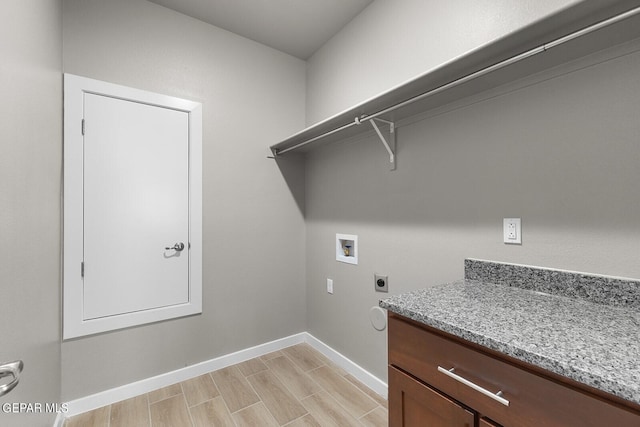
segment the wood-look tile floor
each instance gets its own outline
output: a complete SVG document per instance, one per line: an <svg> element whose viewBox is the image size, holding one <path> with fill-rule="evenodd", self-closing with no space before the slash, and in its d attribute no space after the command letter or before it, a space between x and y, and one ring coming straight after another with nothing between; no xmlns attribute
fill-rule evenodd
<svg viewBox="0 0 640 427"><path fill-rule="evenodd" d="M186 427L217 426L243 427L247 426L328 427L370 426L377 427L387 427L388 411L387 401L379 396L307 344L299 344L136 397L69 418L63 427L136 427L140 426L157 427Z"/></svg>

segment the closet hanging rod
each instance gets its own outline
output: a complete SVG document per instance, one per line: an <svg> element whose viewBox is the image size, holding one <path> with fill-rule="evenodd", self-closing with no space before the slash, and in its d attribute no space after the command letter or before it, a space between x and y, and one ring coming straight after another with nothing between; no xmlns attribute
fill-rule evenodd
<svg viewBox="0 0 640 427"><path fill-rule="evenodd" d="M421 94L415 96L369 115L365 114L359 117L355 117L353 121L294 145L280 150L276 149L274 153L277 156L298 149L311 143L354 126L358 126L362 122L384 115L406 106L480 77L541 53L598 30L612 25L636 15L640 14L640 6L601 21L539 46L518 54L442 85Z"/></svg>

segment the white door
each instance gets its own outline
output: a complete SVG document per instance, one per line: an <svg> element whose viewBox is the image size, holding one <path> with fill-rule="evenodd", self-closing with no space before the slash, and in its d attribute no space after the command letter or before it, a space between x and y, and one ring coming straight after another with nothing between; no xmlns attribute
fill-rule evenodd
<svg viewBox="0 0 640 427"><path fill-rule="evenodd" d="M202 105L197 102L68 74L64 75L64 253L63 335L65 339L202 313Z"/></svg>
<svg viewBox="0 0 640 427"><path fill-rule="evenodd" d="M84 235L83 320L88 320L187 303L189 298L189 116L187 112L96 94L84 93L84 154L83 165Z"/></svg>

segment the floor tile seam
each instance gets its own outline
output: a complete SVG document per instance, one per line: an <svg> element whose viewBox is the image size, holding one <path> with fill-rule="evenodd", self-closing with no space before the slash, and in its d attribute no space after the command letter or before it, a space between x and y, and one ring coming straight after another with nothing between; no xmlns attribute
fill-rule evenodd
<svg viewBox="0 0 640 427"><path fill-rule="evenodd" d="M305 370L304 366L302 366L292 357L285 351L282 351L283 355L292 363L299 368L304 372L307 372L307 370ZM292 346L286 348L282 350L284 350L287 348L294 347Z"/></svg>
<svg viewBox="0 0 640 427"><path fill-rule="evenodd" d="M320 392L316 393L315 393L307 398L305 398L305 400L314 396L322 392L326 393L330 400L334 401L334 406L337 406L343 410L344 414L346 414L346 416L350 417L355 421L360 424L359 418L353 415L342 405L339 402L333 395L323 388ZM306 405L305 408L306 410Z"/></svg>
<svg viewBox="0 0 640 427"><path fill-rule="evenodd" d="M269 367L269 369L274 375L283 385L294 397L298 402L301 402L301 400L312 395L313 393L307 396L301 397L297 396L292 389L288 386L287 385L283 379L283 377L279 376L278 373L273 370ZM309 380L316 385L321 388L321 386L314 381L308 374L301 369L300 368L300 372ZM297 368L299 368L294 364L293 366Z"/></svg>
<svg viewBox="0 0 640 427"><path fill-rule="evenodd" d="M204 405L214 400L219 397L222 397L219 395L214 397L198 403L187 407L190 411L193 408Z"/></svg>
<svg viewBox="0 0 640 427"><path fill-rule="evenodd" d="M149 427L152 427L151 408L151 403L148 392L147 394L146 392L145 394L147 401L147 408L149 424Z"/></svg>
<svg viewBox="0 0 640 427"><path fill-rule="evenodd" d="M377 404L384 409L388 409L375 398L377 397L372 396L367 393L367 390L371 392L376 396L388 403L388 399L384 399L373 390L369 388L366 384L363 383L357 378L353 375L348 373L343 377L354 385L361 391L366 394L370 398ZM350 379L346 377L352 378Z"/></svg>
<svg viewBox="0 0 640 427"><path fill-rule="evenodd" d="M191 410L191 408L188 403L185 394L184 399L186 406L187 413L192 427L195 427L195 423L190 408Z"/></svg>
<svg viewBox="0 0 640 427"><path fill-rule="evenodd" d="M273 359L279 357L284 354L282 351L283 350L275 350L275 351L268 353L264 355L259 356L265 363L268 361ZM268 359L265 359L266 356L274 353L278 353L279 354Z"/></svg>
<svg viewBox="0 0 640 427"><path fill-rule="evenodd" d="M370 414L375 411L379 408L383 408L379 405L377 405L377 406L368 412L364 414L360 417L357 419L360 420Z"/></svg>
<svg viewBox="0 0 640 427"><path fill-rule="evenodd" d="M189 405L188 400L186 399L186 395L185 393L185 398L187 401L187 408L189 409L200 405L210 401L221 395L221 394L217 385L213 379L213 378L210 374L209 376L218 394L216 396L212 397L200 402L198 402L192 405Z"/></svg>
<svg viewBox="0 0 640 427"><path fill-rule="evenodd" d="M249 407L261 403L263 403L262 399L250 382L243 375L243 377L256 396L258 397L258 401L244 407L240 408L234 412L230 412L232 415ZM242 376L242 374L238 368L238 370L241 374ZM236 365L231 365L234 366Z"/></svg>
<svg viewBox="0 0 640 427"><path fill-rule="evenodd" d="M329 368L333 369L331 365L330 366L331 361L330 359L320 352L308 344L306 344L308 348L311 352L316 360L320 362L320 366L317 367L313 369L317 369L322 367L326 366ZM316 352L319 356L315 355Z"/></svg>
<svg viewBox="0 0 640 427"><path fill-rule="evenodd" d="M308 377L320 388L320 390L324 391L329 395L331 396L331 392L321 384L317 381L310 375L309 374L313 371L314 371L323 367L322 365L321 367L315 368L307 372ZM316 394L318 393L313 393Z"/></svg>
<svg viewBox="0 0 640 427"><path fill-rule="evenodd" d="M359 420L361 416L357 416L351 413L350 410L335 397L332 391L324 387L320 383L320 387L327 392L329 396L330 396L350 415L355 419ZM359 393L368 399L373 402L376 407L381 406L365 393L353 384L349 382L357 391ZM343 379L348 382L348 380L342 376L339 376ZM323 368L320 367L316 369Z"/></svg>
<svg viewBox="0 0 640 427"><path fill-rule="evenodd" d="M346 376L351 375L347 372L346 374L342 375L338 372L336 370L332 370L338 375L345 380L352 386L355 387L356 390L363 395L377 406L381 406L375 399L367 394L365 390L364 390L356 384L350 381ZM356 380L358 379L353 376L353 375L350 376ZM363 387L368 387L361 383Z"/></svg>
<svg viewBox="0 0 640 427"><path fill-rule="evenodd" d="M305 414L301 416L291 420L285 424L281 424L281 427L285 427L290 425L299 420L307 416L312 416L308 411L306 408L305 409L307 412ZM301 401L300 404L302 405Z"/></svg>
<svg viewBox="0 0 640 427"><path fill-rule="evenodd" d="M235 426L238 427L238 425L233 416L234 413L238 412L245 408L241 408L234 412L231 411L221 391L220 392L220 387L215 380L215 379L212 374L212 373L220 370L219 368L218 370L210 372L209 374L213 380L214 384L220 393L220 396L225 407L226 408L229 415ZM236 365L231 365L228 367L232 367Z"/></svg>
<svg viewBox="0 0 640 427"><path fill-rule="evenodd" d="M311 369L310 370L306 372L308 374L312 372L322 368L326 366L327 365L322 365L324 366L321 366Z"/></svg>
<svg viewBox="0 0 640 427"><path fill-rule="evenodd" d="M212 382L218 394L218 395L208 400L212 400L216 398L217 397L222 397L222 393L220 390L220 388L215 381L211 372L209 372L208 375ZM222 400L224 401L224 397Z"/></svg>
<svg viewBox="0 0 640 427"><path fill-rule="evenodd" d="M278 376L276 372L269 369L269 370L280 383L286 391L290 393L293 398L306 412L306 413L297 418L293 419L282 425L282 426L290 424L294 421L303 417L310 414L305 406L301 404L301 400L286 384L282 379L282 378ZM314 381L310 377L306 376L312 381ZM265 403L265 407L269 410L269 409ZM272 414L275 419L275 416L272 412ZM261 399L262 400L261 396L258 395Z"/></svg>
<svg viewBox="0 0 640 427"><path fill-rule="evenodd" d="M257 372L250 375L245 376L244 378L249 382L249 377L253 377L265 371L259 371L261 372Z"/></svg>
<svg viewBox="0 0 640 427"><path fill-rule="evenodd" d="M236 366L240 372L245 378L249 376L254 375L257 373L262 372L260 371L254 372L249 374L245 374L240 366L246 363L256 359L260 359L260 356L258 356L251 359L248 359L242 362L232 365L230 366ZM263 364L265 363L260 360Z"/></svg>
<svg viewBox="0 0 640 427"><path fill-rule="evenodd" d="M287 356L290 361L296 366L315 384L322 390L327 391L328 394L330 392L326 389L310 375L310 373L326 366L331 369L331 367L325 364L308 370L306 370L295 362L291 357ZM306 398L318 393L312 393L311 395L304 397ZM316 350L312 348L314 352L315 351L318 351Z"/></svg>
<svg viewBox="0 0 640 427"><path fill-rule="evenodd" d="M244 408L235 412L237 413L245 409L247 409L253 406L256 406L262 404L262 405L267 411L267 412L272 418L276 425L280 426L280 424L275 417L261 399L260 401L259 401Z"/></svg>
<svg viewBox="0 0 640 427"><path fill-rule="evenodd" d="M187 396L185 392L184 393L184 388L182 388L182 400L184 401L184 405L187 410L187 414L189 417L189 421L191 421L191 427L195 427L195 423L193 421L193 417L191 416L191 412L189 409L189 403L187 400ZM180 387L182 387L182 384L180 384Z"/></svg>
<svg viewBox="0 0 640 427"><path fill-rule="evenodd" d="M188 402L186 397L186 393L184 392L184 388L182 387L182 383L180 383L180 387L181 385L183 399L188 416L191 423L191 427L194 427L194 423L191 416L191 411L190 413Z"/></svg>
<svg viewBox="0 0 640 427"><path fill-rule="evenodd" d="M238 373L240 374L240 378L245 380L251 388L251 384L247 381L245 377L237 366L237 364L233 364L235 365L231 365L224 368L222 369L228 369L235 368ZM217 384L217 383L213 377L213 375L211 375L215 385L220 391L220 387ZM245 407L244 407L229 413L235 413L245 408ZM223 396L223 400L224 400L224 396L221 392L221 396ZM253 405L253 404L245 406L247 407ZM218 371L214 371L212 372L216 372ZM255 389L254 392L255 394Z"/></svg>
<svg viewBox="0 0 640 427"><path fill-rule="evenodd" d="M337 402L337 398L336 400L328 391L323 388L319 391L311 395L306 397L303 399L301 400L306 400L310 398L318 395L324 392L325 393L333 400Z"/></svg>
<svg viewBox="0 0 640 427"><path fill-rule="evenodd" d="M297 366L304 372L309 372L315 369L317 369L323 366L327 366L326 362L320 358L316 358L321 362L321 365L314 368L308 369L308 370L298 362L297 363L296 359L287 354L284 350L282 353L287 357ZM310 346L307 347L313 352L317 352L319 353L317 350ZM290 346L284 349L288 348L298 346L303 344L297 344Z"/></svg>
<svg viewBox="0 0 640 427"><path fill-rule="evenodd" d="M248 377L244 377L247 381L247 382L254 392L259 399L259 402L255 403L262 403L265 408L267 411L273 418L276 422L276 424L281 425L278 420L276 416L271 410L268 405L267 406L262 398L262 397L257 391L253 385L248 379ZM303 407L307 413L308 413L307 409ZM256 375L260 372L256 373L251 376ZM248 405L251 406L253 405Z"/></svg>
<svg viewBox="0 0 640 427"><path fill-rule="evenodd" d="M240 409L232 413L232 415L237 414L237 413L249 408L253 406L254 406L258 405L262 403L264 406L264 402L261 400L257 401L259 402L255 402Z"/></svg>
<svg viewBox="0 0 640 427"><path fill-rule="evenodd" d="M144 397L146 401L147 412L148 420L148 426L146 427L152 427L151 414L151 406L149 398L148 393L144 393Z"/></svg>
<svg viewBox="0 0 640 427"><path fill-rule="evenodd" d="M182 386L181 388L181 392L168 396L162 398L162 399L156 401L150 402L152 401L148 398L149 405L153 405L160 402L165 400L176 396L180 394L182 394ZM176 383L168 385L169 386L162 387L159 389L153 390L150 392L145 393L147 396L155 391L156 391L176 385L181 385L181 382L176 382Z"/></svg>
<svg viewBox="0 0 640 427"><path fill-rule="evenodd" d="M249 375L243 373L243 374L245 377L246 378L250 377L248 376L253 376L262 372L264 372L269 369L267 368L268 369L263 369L259 371L254 372L250 374L247 374ZM242 374L242 371L241 372Z"/></svg>
<svg viewBox="0 0 640 427"><path fill-rule="evenodd" d="M221 399L223 404L226 409L228 414L229 414L229 417L235 426L238 427L238 425L235 420L233 416L233 414L227 404L227 403L221 393L221 394L215 398L211 399L212 400L216 399L218 397ZM217 383L216 386L217 388Z"/></svg>

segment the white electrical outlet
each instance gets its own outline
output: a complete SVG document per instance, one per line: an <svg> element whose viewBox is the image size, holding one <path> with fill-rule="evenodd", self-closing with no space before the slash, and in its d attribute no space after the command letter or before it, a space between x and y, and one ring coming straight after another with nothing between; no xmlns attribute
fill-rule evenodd
<svg viewBox="0 0 640 427"><path fill-rule="evenodd" d="M504 243L509 244L521 244L521 218L503 218L503 239Z"/></svg>
<svg viewBox="0 0 640 427"><path fill-rule="evenodd" d="M327 291L329 294L333 294L333 280L328 278L327 279Z"/></svg>

